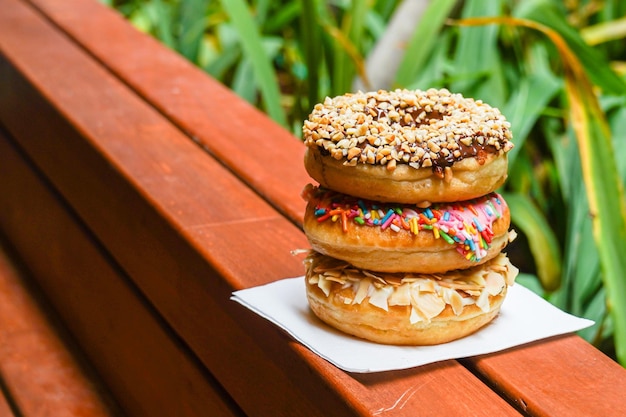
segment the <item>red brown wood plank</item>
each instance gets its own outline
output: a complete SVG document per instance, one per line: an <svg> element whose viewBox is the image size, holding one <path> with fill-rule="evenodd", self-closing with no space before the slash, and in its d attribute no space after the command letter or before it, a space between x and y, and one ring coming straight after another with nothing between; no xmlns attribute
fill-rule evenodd
<svg viewBox="0 0 626 417"><path fill-rule="evenodd" d="M108 238L115 240L121 255L129 257L136 264L130 265L131 273L136 268L148 270L141 275L151 297L166 300L159 308L168 311L168 315L177 318L182 312L181 321L194 324L194 337L206 352L205 361L221 366L224 374L219 380L231 382L230 389L241 396L241 401L255 412L267 415L294 415L293 408L297 406L301 413L313 415L312 406L307 407L307 398L303 398L298 385L290 390L292 382L286 382L279 367L267 360L245 333L239 332L231 343L224 343L223 337L228 337L231 328L238 328L223 312L212 313L210 301L215 297L221 297L224 304L235 305L227 299L233 286L222 281L220 275L209 267L206 261L190 250L189 243L181 239L177 231L163 224L164 220L149 202L145 201L112 172L108 161L93 160L94 154L82 151L80 143L67 143L68 138L81 139L65 125L55 126L56 121L44 123L50 112L40 100L20 89L19 81L3 71L3 90L16 89L22 91L16 95L26 108L23 114L3 114L8 120L27 122L29 111L39 115L38 132L31 132L22 138L43 139L34 149L43 153L37 154L54 172L57 181L63 182L65 191L79 198L82 211L91 220L95 220ZM151 155L140 147L133 149L122 145L138 140L129 137L128 133L113 132L112 137L118 138L122 153L131 159L130 166L136 160L146 165L135 165L135 180L140 180L157 194L162 190L160 203L171 204L170 212L182 217L186 214L187 227L201 235L223 221L225 230L241 230L243 236L248 233L258 215L268 228L274 219L283 219L264 205L249 204L248 200L253 202L255 195L245 188L240 195L242 199L230 198L220 206L221 195L227 195L226 191L236 187L236 179L215 172L224 169L180 135L178 142L183 145L175 149L158 149L165 155L156 160L146 161ZM264 271L258 268L259 263L273 258L260 255L253 260L255 253L251 253L247 262L233 261L232 265L217 265L225 272L231 274L233 268L244 268L250 276L256 279L263 278ZM202 288L201 297L191 309L185 298L194 295L192 280L200 280L202 284L215 277L212 288ZM66 141L63 146L69 160L45 159L56 158L50 143L60 138ZM14 28L29 28L27 22L15 18L20 10L18 2L6 8L14 13L7 20L15 24ZM153 121L158 115L145 106L146 114L135 119L138 124L160 124ZM192 204L204 217L196 220L196 212L190 209L188 201L195 198L198 189L203 189L203 204ZM108 110L116 114L124 100L123 89L119 84L115 84L122 94L120 99L110 101ZM280 388L264 394L249 395L266 384L269 379ZM161 122L165 129L157 138L170 138L179 132ZM34 40L36 44L45 39L52 39L55 33L45 30ZM78 64L70 57L55 57L74 69ZM104 112L96 106L90 116L97 122ZM54 44L43 46L43 50L59 52L63 49ZM78 71L79 75L69 88L79 88L81 75L89 72ZM180 192L175 186L188 183L191 187L186 193ZM1 24L2 28L8 29L6 39L17 32L9 25ZM290 257L281 265L301 265ZM264 374L264 378L251 378L250 370ZM96 70L101 77L107 74L92 63L91 71ZM159 259L167 259L169 263L165 269L161 269ZM21 36L17 49L24 51L22 41L30 36ZM83 91L91 91L93 84L83 84ZM201 158L186 157L190 149ZM127 100L142 103L127 92ZM65 71L58 71L57 76L67 80ZM104 196L95 191L108 190L112 193ZM271 228L274 242L278 240L275 228ZM175 172L170 176L164 175L160 169ZM194 178L206 174L194 183L200 188L193 188ZM278 403L286 412L275 412ZM242 220L237 216L245 213L249 218ZM153 143L152 135L142 138ZM325 405L332 406L333 402L327 398ZM158 184L150 186L154 176ZM219 236L207 248L219 242ZM286 253L293 243L287 242ZM283 220L283 226L294 227ZM178 167L170 168L177 159ZM26 9L23 16L32 16ZM214 332L223 328L216 338ZM51 82L64 91L63 86ZM75 175L82 170L86 175ZM217 214L212 217L209 208ZM98 166L96 173L90 171ZM76 108L85 108L83 103ZM33 66L41 66L35 61ZM188 263L185 258L193 258ZM50 134L55 131L58 137ZM198 167L194 162L204 165ZM104 215L107 219L97 218Z"/></svg>
<svg viewBox="0 0 626 417"><path fill-rule="evenodd" d="M14 0L0 0L9 12L0 24L0 44L6 57L1 67L8 92L0 102L0 116L33 159L42 168L147 297L246 411L249 415L372 415L395 404L402 395L415 389L406 405L389 410L391 415L412 415L418 410L438 409L442 415L515 415L515 411L457 363L452 361L409 371L359 378L341 372L293 341L265 321L227 300L231 290L301 273L301 263L288 252L307 243L300 231L253 194L152 110L56 32L40 22ZM451 391L441 387L448 382L460 383L468 388L443 403ZM26 122L29 114L38 114L39 125ZM54 144L63 143L62 151ZM50 63L42 69L40 62Z"/></svg>
<svg viewBox="0 0 626 417"><path fill-rule="evenodd" d="M72 6L61 6L50 0L31 0L47 13L66 31L95 55L119 77L129 84L186 131L192 132L198 141L204 144L215 154L228 161L229 166L255 187L262 188L261 184L249 180L253 172L264 178L265 174L274 179L274 163L254 167L254 171L247 171L251 164L238 162L250 155L242 151L244 140L228 133L233 117L221 117L215 108L202 106L197 112L187 112L184 103L195 102L199 95L205 97L220 96L220 103L227 102L226 109L237 108L244 120L249 116L256 122L238 126L237 132L246 132L242 137L258 136L262 145L255 149L254 156L264 160L273 160L273 149L290 149L289 153L298 157L280 157L280 170L286 169L302 182L307 182L301 163L300 150L292 150L291 135L267 126L269 121L259 120L255 111L237 106L236 101L216 83L201 74L170 51L158 47L153 40L136 34L112 12L101 14L99 19L89 22L82 18L85 13L94 14L98 6L82 0L72 0ZM486 378L495 378L493 383L507 388L506 395L514 399L519 392L513 390L513 384L502 383L504 378L536 382L539 377L555 382L554 377L578 396L581 402L587 398L579 386L571 386L570 374L583 375L595 372L590 363L603 362L607 359L601 352L586 345L587 349L560 350L552 343L540 344L552 360L541 367L543 373L537 373L533 362L517 360L515 351L493 364L492 372L484 374ZM299 223L302 215L302 204L298 205L293 182L283 180L281 184L273 184L262 194ZM530 390L526 401L543 404L555 406L550 392L539 390ZM151 77L141 76L138 68L149 68L156 65L162 66L164 71ZM220 153L221 141L213 135L216 129L224 133L224 139L232 146L225 155ZM621 368L614 364L603 371L609 372L612 377L623 382ZM116 45L104 44L98 40L111 32L117 39L124 40ZM579 362L566 359L571 355L583 353L587 356L584 368ZM123 53L123 48L140 49L146 53L133 57ZM620 397L608 396L621 408ZM600 395L603 391L599 384L594 384L596 394ZM289 189L288 196L280 192Z"/></svg>
<svg viewBox="0 0 626 417"><path fill-rule="evenodd" d="M62 417L104 417L116 415L109 401L104 399L98 383L81 365L75 358L75 354L65 343L36 300L31 295L31 290L8 259L4 250L0 245L0 376L6 391L10 394L13 402L23 416L41 416L52 415ZM0 415L13 415L4 397L0 395Z"/></svg>
<svg viewBox="0 0 626 417"><path fill-rule="evenodd" d="M0 183L0 232L9 238L60 315L63 320L128 416L217 416L232 417L242 414L218 385L184 347L163 328L161 319L151 314L144 300L83 228L39 177L0 131L0 177L6 179ZM35 322L28 299L18 292L17 282L12 293L2 291L0 305L0 350L3 355L0 369L4 369L6 358L11 359L9 381L15 380L14 391L22 410L33 411L31 403L40 398L42 406L50 396L60 413L49 413L56 416L76 402L71 396L59 392L73 369L62 362L67 371L54 362L47 363L35 358L53 355L59 342L49 339L46 324ZM25 416L46 414L23 413Z"/></svg>
<svg viewBox="0 0 626 417"><path fill-rule="evenodd" d="M540 417L549 416L626 416L626 370L578 336L568 335L529 345L517 349L470 359L468 364L478 373L495 384L528 415ZM560 372L554 369L561 364Z"/></svg>
<svg viewBox="0 0 626 417"><path fill-rule="evenodd" d="M11 408L7 399L4 394L0 391L0 417L16 417Z"/></svg>
<svg viewBox="0 0 626 417"><path fill-rule="evenodd" d="M182 129L259 193L269 199L281 211L297 222L302 222L302 202L299 196L302 189L310 180L303 167L303 148L300 141L243 100L237 99L234 93L171 50L164 48L153 39L136 31L115 12L91 0L32 0L33 4L56 22L78 42Z"/></svg>

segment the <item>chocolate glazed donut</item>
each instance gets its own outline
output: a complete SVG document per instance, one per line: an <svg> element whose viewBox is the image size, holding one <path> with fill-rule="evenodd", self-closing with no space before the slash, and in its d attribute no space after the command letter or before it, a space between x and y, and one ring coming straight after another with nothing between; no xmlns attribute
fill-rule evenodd
<svg viewBox="0 0 626 417"><path fill-rule="evenodd" d="M420 204L426 206L434 202L446 202L467 200L490 193L503 184L507 176L507 153L512 147L510 125L498 110L478 100L469 99L445 90L430 89L426 91L401 90L351 94L328 99L316 106L303 127L304 140L307 147L304 163L309 175L323 186L341 192L379 201Z"/></svg>

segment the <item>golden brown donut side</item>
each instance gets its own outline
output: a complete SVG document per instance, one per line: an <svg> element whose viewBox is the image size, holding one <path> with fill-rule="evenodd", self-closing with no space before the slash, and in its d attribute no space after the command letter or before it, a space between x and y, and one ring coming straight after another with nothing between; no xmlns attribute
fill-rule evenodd
<svg viewBox="0 0 626 417"><path fill-rule="evenodd" d="M461 317L450 319L443 318L451 315L451 308L447 307L441 318L436 318L428 323L423 322L411 325L406 318L409 314L410 307L391 307L389 312L381 313L377 308L367 304L346 307L337 303L334 298L325 298L322 292L309 284L307 288L307 296L310 307L316 316L329 325L345 333L364 339L383 344L404 345L434 345L449 342L470 335L494 319L498 314L505 295L490 297L490 309L486 314L476 307L467 308Z"/></svg>
<svg viewBox="0 0 626 417"><path fill-rule="evenodd" d="M313 249L326 255L349 262L359 268L392 273L399 272L432 273L444 273L451 270L473 267L494 258L509 244L509 235L505 231L503 235L496 237L484 257L479 261L473 261L459 255L455 248L448 245L436 250L431 247L415 247L411 246L381 249L374 246L346 245L331 243L327 240L316 240L316 236L309 236L309 240ZM438 240L436 247L442 245ZM424 240L434 240L434 238L428 238ZM334 237L340 236L335 232Z"/></svg>
<svg viewBox="0 0 626 417"><path fill-rule="evenodd" d="M318 148L307 148L304 161L306 170L313 179L323 186L340 192L378 201L406 203L416 203L424 205L435 202L451 202L472 199L492 192L499 188L506 180L508 163L506 154L487 154L481 159L467 158L446 169L442 176L438 175L430 168L415 169L405 165L397 165L393 171L389 171L385 166L361 164L354 166L347 166L329 156L323 156Z"/></svg>

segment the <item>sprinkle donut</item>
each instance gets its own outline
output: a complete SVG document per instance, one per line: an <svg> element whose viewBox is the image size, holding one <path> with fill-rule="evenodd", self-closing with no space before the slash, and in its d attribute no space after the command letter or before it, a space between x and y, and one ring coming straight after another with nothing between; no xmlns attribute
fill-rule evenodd
<svg viewBox="0 0 626 417"><path fill-rule="evenodd" d="M507 153L512 147L510 125L499 110L480 101L453 94L446 89L425 91L396 90L349 94L327 99L315 107L303 125L303 136L306 147L305 167L310 176L323 186L340 192L378 201L419 204L425 206L437 202L463 201L491 193L504 183L507 176Z"/></svg>
<svg viewBox="0 0 626 417"><path fill-rule="evenodd" d="M414 204L388 203L368 200L309 185L303 192L303 198L308 201L303 226L306 235L313 250L350 263L358 268L387 272L442 273L452 270L477 266L495 257L514 237L514 232L509 232L510 214L505 200L496 192L467 201L450 203L437 203L423 209Z"/></svg>

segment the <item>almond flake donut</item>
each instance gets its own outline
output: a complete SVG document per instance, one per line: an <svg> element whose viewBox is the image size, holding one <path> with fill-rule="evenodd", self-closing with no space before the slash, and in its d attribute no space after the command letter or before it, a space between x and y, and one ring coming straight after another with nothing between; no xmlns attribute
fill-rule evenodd
<svg viewBox="0 0 626 417"><path fill-rule="evenodd" d="M307 147L305 155L305 167L310 176L323 186L344 193L373 200L427 205L433 202L446 202L466 200L490 193L503 184L507 176L507 153L512 147L510 125L499 110L480 101L454 94L445 89L424 91L396 90L349 94L328 99L316 105L303 126L304 141Z"/></svg>
<svg viewBox="0 0 626 417"><path fill-rule="evenodd" d="M448 342L471 334L495 318L506 295L508 287L514 284L518 271L509 261L505 254L499 254L487 263L467 269L452 271L446 274L431 275L406 273L384 274L358 269L345 262L311 251L305 262L306 273L305 277L306 293L310 308L321 320L343 332L378 343L404 345L431 345Z"/></svg>
<svg viewBox="0 0 626 417"><path fill-rule="evenodd" d="M468 201L449 203L436 203L427 208L420 208L413 204L374 202L310 185L303 190L303 197L307 202L303 226L306 235L312 248L316 251L350 263L356 267L370 270L391 272L440 273L456 269L472 267L495 257L515 236L515 231L509 231L510 215L506 202L499 194L493 193Z"/></svg>

